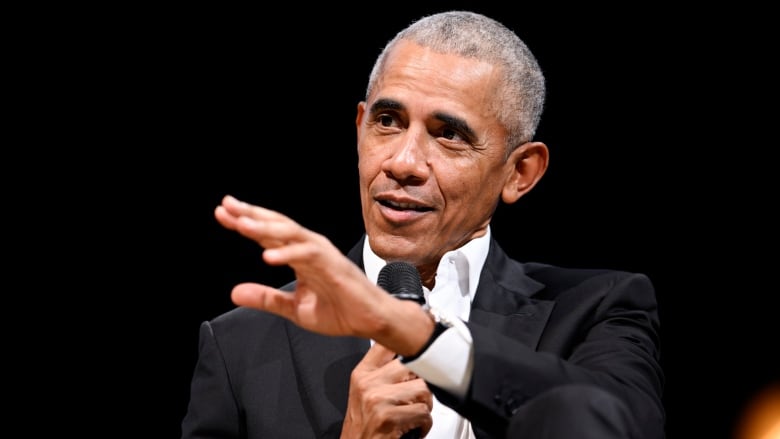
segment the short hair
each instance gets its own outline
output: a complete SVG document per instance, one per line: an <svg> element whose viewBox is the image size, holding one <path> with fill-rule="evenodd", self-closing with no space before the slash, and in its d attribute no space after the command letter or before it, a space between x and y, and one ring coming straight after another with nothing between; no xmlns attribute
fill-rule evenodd
<svg viewBox="0 0 780 439"><path fill-rule="evenodd" d="M382 50L371 71L366 92L367 100L384 66L388 55L400 40L409 40L440 53L451 53L489 63L499 67L502 71L495 110L499 121L507 131L507 154L517 146L533 139L543 111L546 93L544 76L537 60L525 43L511 30L496 20L480 14L468 11L449 11L426 16L414 22L394 36Z"/></svg>

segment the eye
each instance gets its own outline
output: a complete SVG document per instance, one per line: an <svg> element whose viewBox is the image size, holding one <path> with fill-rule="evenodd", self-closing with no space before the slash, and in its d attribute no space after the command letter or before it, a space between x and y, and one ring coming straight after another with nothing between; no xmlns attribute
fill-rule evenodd
<svg viewBox="0 0 780 439"><path fill-rule="evenodd" d="M449 128L444 128L441 132L440 137L442 137L448 140L457 141L461 141L465 140L464 136L463 136L457 131L453 129Z"/></svg>
<svg viewBox="0 0 780 439"><path fill-rule="evenodd" d="M378 124L384 127L390 127L394 126L395 122L395 118L390 115L386 113L377 116L377 120Z"/></svg>

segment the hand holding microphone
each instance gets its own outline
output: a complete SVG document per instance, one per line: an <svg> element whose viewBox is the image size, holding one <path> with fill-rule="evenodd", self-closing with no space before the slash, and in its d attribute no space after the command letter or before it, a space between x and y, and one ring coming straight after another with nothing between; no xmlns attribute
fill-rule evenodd
<svg viewBox="0 0 780 439"><path fill-rule="evenodd" d="M432 425L431 411L433 406L433 397L426 383L397 360L398 354L378 343L374 343L366 354L351 373L346 416L342 428L342 437L362 437L369 433L374 437L397 437L399 430L403 432L402 439L419 439L431 429ZM378 276L377 285L399 300L409 300L422 304L425 302L420 276L415 266L403 262L393 262L383 267Z"/></svg>
<svg viewBox="0 0 780 439"><path fill-rule="evenodd" d="M409 300L419 303L421 306L425 304L425 299L422 287L422 282L418 270L411 264L404 262L397 261L388 263L383 267L378 276L377 284L395 297L401 300ZM402 436L402 439L418 439L422 437L422 428L416 428L409 431Z"/></svg>

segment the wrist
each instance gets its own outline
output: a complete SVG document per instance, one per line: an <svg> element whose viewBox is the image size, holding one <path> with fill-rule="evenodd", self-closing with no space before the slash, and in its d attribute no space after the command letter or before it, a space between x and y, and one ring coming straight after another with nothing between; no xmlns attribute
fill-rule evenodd
<svg viewBox="0 0 780 439"><path fill-rule="evenodd" d="M431 317L426 309L415 302L403 300L396 300L397 307L393 307L395 316L391 321L393 322L388 331L383 339L373 338L402 357L410 356L422 350L434 332L435 328L435 322Z"/></svg>
<svg viewBox="0 0 780 439"><path fill-rule="evenodd" d="M453 323L445 316L439 313L436 309L432 308L427 304L426 304L421 307L433 325L433 328L424 344L420 347L412 355L405 355L398 353L402 356L402 361L407 362L414 360L427 350L442 333L453 326Z"/></svg>

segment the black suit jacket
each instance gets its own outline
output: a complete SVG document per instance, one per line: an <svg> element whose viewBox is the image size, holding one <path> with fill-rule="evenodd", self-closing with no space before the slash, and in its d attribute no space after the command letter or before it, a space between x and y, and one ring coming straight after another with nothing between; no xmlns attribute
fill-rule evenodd
<svg viewBox="0 0 780 439"><path fill-rule="evenodd" d="M618 271L565 268L535 263L520 263L509 258L494 240L491 244L474 299L468 325L474 340L474 373L466 402L459 403L441 389L431 386L438 399L470 419L476 435L481 438L504 438L508 420L520 404L558 384L593 383L624 400L646 438L663 438L664 412L661 401L663 375L659 364L658 315L654 289L646 275ZM368 339L322 336L302 329L280 317L253 309L237 308L200 325L199 356L192 379L190 401L182 425L182 438L338 438L346 409L350 374L370 346ZM347 255L362 268L362 240Z"/></svg>

